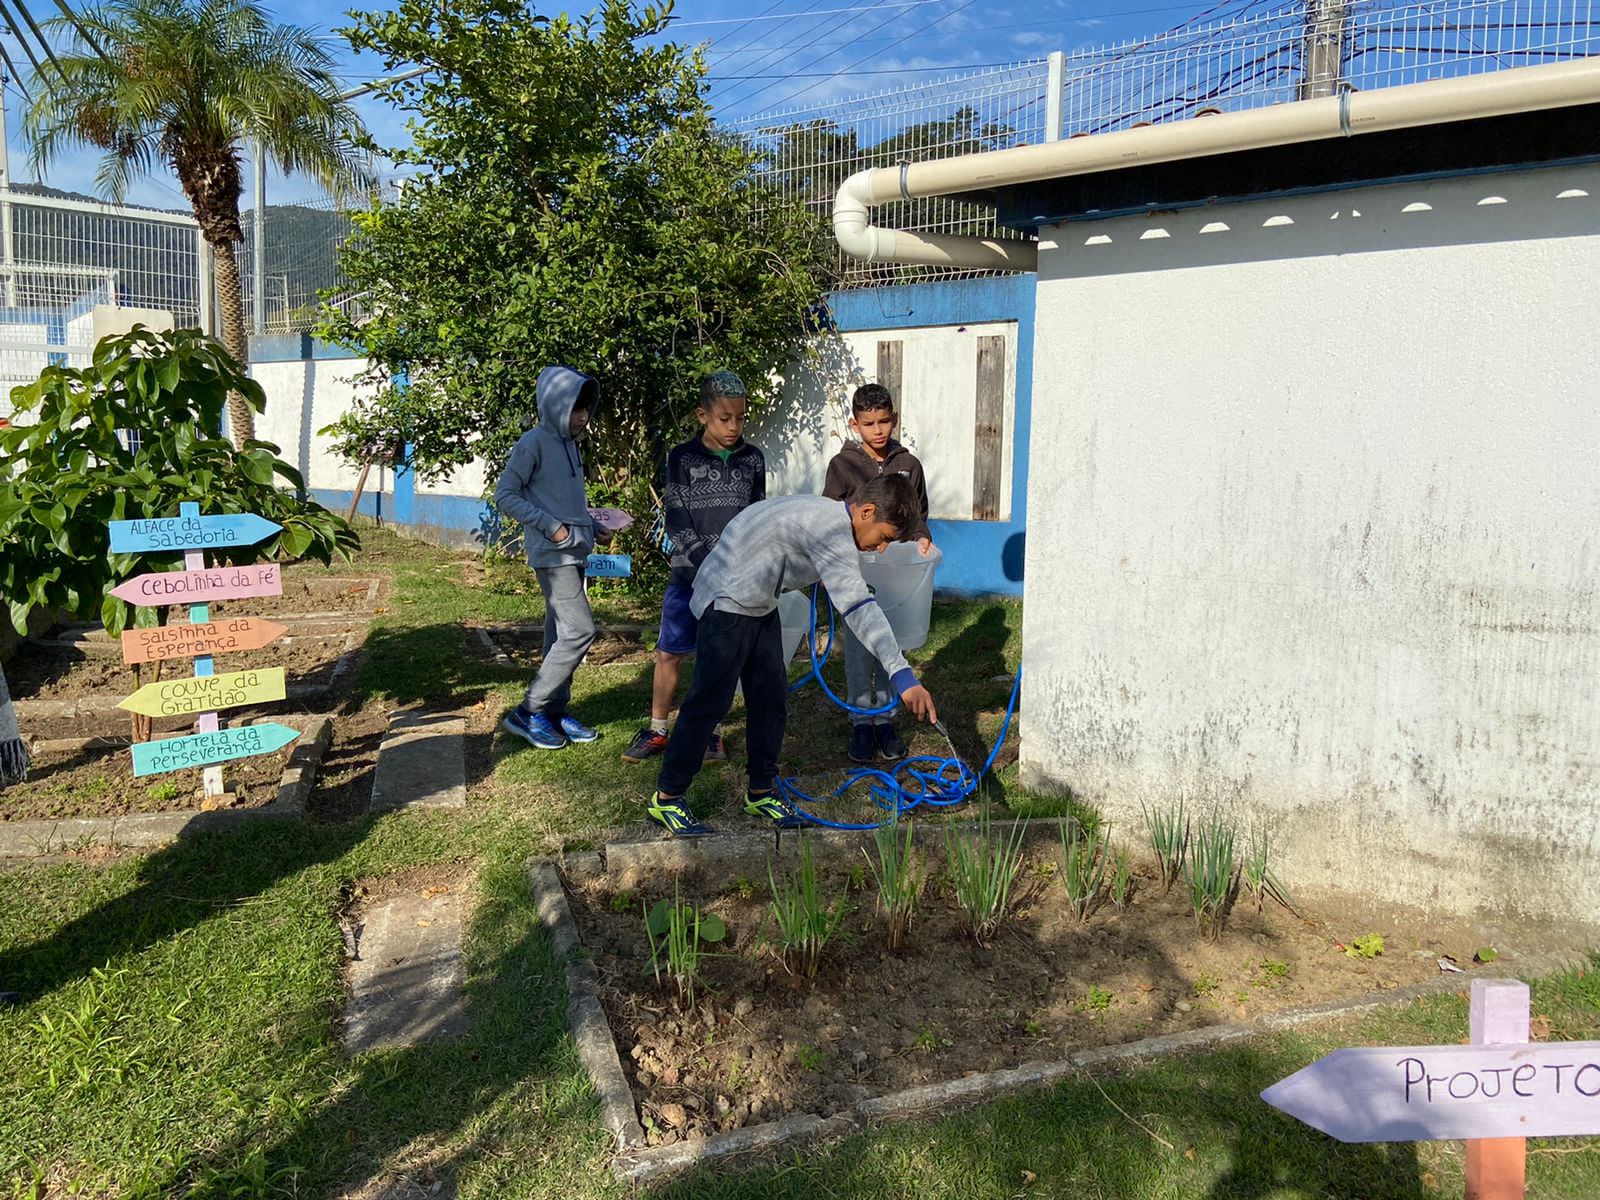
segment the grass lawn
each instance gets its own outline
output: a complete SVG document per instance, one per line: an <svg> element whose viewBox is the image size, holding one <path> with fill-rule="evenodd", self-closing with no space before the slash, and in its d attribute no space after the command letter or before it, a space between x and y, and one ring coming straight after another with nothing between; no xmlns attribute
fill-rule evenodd
<svg viewBox="0 0 1600 1200"><path fill-rule="evenodd" d="M20 1003L0 1009L0 1196L320 1197L381 1194L371 1180L407 1181L392 1196L600 1198L623 1195L605 1169L608 1144L563 1025L564 987L540 935L521 869L527 855L637 822L649 768L626 768L613 753L540 755L486 732L473 741L474 800L466 813L401 814L343 824L269 825L194 839L104 868L62 862L0 871L0 988L19 992ZM685 1179L662 1190L671 1197L1460 1197L1462 1147L1458 1143L1343 1148L1261 1105L1258 1090L1337 1044L1457 1042L1465 1033L1465 1001L1452 994L1316 1035L1286 1035L1055 1088L939 1121L888 1128L748 1174ZM335 917L354 881L407 867L472 860L478 877L469 935L470 1034L461 1042L345 1059L335 1040L343 946ZM455 556L375 536L359 566L394 578L356 687L363 700L446 704L480 712L482 728L515 697L524 678L471 653L460 623L532 620L539 604L514 567L478 578ZM964 755L992 740L1019 648L1019 608L1004 604L942 605L921 663ZM647 704L649 668L636 662L584 670L573 707L602 725L611 750L633 733ZM1535 984L1533 1005L1557 1039L1600 1039L1600 960ZM1600 1142L1539 1142L1530 1153L1530 1196L1600 1196ZM793 770L820 778L840 764L843 722L803 694L790 737ZM712 820L741 821L728 811L738 783L727 769L705 772L693 800ZM1003 774L994 794L1019 810L1060 811L1062 802L1021 795ZM637 606L605 601L603 619L641 620Z"/></svg>

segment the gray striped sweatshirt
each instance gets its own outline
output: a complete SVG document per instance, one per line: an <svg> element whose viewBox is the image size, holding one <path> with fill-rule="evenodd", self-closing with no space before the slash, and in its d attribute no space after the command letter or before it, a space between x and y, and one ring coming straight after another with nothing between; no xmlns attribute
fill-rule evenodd
<svg viewBox="0 0 1600 1200"><path fill-rule="evenodd" d="M759 618L775 611L782 591L807 588L820 580L850 629L887 672L898 694L918 684L888 623L862 576L847 503L809 494L770 498L747 507L731 520L697 574L690 608L698 619L710 608Z"/></svg>

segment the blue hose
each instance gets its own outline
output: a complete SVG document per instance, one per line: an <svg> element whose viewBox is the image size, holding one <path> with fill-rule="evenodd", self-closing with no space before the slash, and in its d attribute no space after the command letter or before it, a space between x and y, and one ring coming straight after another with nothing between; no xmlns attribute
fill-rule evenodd
<svg viewBox="0 0 1600 1200"><path fill-rule="evenodd" d="M849 772L842 784L826 797L812 797L799 788L794 777L780 777L775 784L777 794L799 818L815 826L841 830L867 831L896 820L922 805L938 808L955 806L971 797L993 764L1007 736L1020 692L1021 668L1016 673L1001 730L981 769L975 773L951 748L952 756L920 755L906 759L891 772L867 767ZM828 642L820 658L816 649L818 589L813 586L810 603L810 623L807 640L811 669L790 686L794 692L814 678L828 699L848 713L867 716L887 714L897 708L898 701L873 709L857 708L835 694L822 675L822 666L833 647L835 628L831 605L828 614ZM872 822L846 822L830 820L808 809L842 797L859 785L865 785L868 799L885 816Z"/></svg>

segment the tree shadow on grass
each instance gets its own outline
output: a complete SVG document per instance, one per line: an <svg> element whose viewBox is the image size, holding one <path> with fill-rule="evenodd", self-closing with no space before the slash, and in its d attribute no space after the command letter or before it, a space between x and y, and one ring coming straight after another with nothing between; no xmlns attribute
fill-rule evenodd
<svg viewBox="0 0 1600 1200"><path fill-rule="evenodd" d="M366 824L318 829L292 822L260 821L240 830L185 836L137 862L137 884L122 894L58 926L48 936L32 943L0 949L0 981L27 1001L45 995L111 960L138 952L215 916L219 910L264 893L279 881L312 866L335 861L366 835Z"/></svg>
<svg viewBox="0 0 1600 1200"><path fill-rule="evenodd" d="M528 904L507 903L503 890L480 898L473 926L493 929L494 946L476 951L469 936L464 1034L458 1038L370 1052L349 1064L331 1102L310 1108L298 1122L266 1139L250 1132L191 1160L161 1186L160 1194L223 1197L242 1195L356 1196L403 1200L453 1196L461 1166L472 1162L484 1194L558 1196L589 1189L572 1185L601 1171L611 1143L595 1116L593 1093L565 1030L565 979ZM270 1181L265 1190L250 1190L257 1180Z"/></svg>

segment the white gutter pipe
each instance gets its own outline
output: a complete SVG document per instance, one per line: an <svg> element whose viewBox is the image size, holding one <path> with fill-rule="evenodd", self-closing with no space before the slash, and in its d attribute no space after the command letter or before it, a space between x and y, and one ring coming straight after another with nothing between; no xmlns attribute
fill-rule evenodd
<svg viewBox="0 0 1600 1200"><path fill-rule="evenodd" d="M1600 56L1577 60L1287 103L1250 111L1215 115L1055 142L858 172L844 181L835 198L833 220L836 241L846 253L863 260L993 270L1034 270L1037 264L1034 241L914 233L873 226L868 216L871 208L891 201L954 194L1044 180L1312 141L1600 102Z"/></svg>

